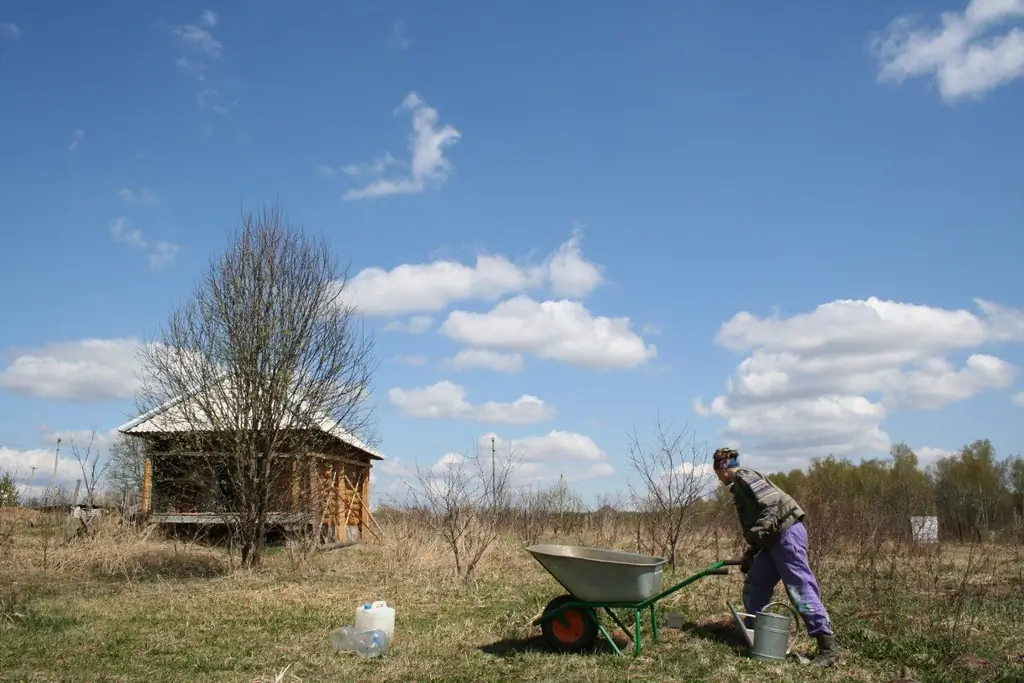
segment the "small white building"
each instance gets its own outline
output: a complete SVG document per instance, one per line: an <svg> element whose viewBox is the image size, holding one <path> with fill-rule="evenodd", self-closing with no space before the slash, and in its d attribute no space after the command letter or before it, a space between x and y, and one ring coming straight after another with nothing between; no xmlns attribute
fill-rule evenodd
<svg viewBox="0 0 1024 683"><path fill-rule="evenodd" d="M912 539L914 543L938 543L938 520L937 516L912 516L910 520Z"/></svg>

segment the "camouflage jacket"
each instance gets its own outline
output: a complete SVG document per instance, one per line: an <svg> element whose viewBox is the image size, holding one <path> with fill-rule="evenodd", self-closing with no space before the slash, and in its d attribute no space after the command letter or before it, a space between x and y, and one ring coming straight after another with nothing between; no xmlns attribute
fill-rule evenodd
<svg viewBox="0 0 1024 683"><path fill-rule="evenodd" d="M744 536L748 543L755 548L762 549L773 544L788 528L805 517L805 513L793 498L773 484L765 475L747 468L738 468L730 488Z"/></svg>

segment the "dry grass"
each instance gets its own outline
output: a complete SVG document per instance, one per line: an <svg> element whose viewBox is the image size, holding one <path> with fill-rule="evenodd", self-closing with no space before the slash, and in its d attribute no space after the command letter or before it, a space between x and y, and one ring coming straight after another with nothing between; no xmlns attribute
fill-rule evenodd
<svg viewBox="0 0 1024 683"><path fill-rule="evenodd" d="M122 530L105 519L94 539L48 548L47 571L42 573L40 525L18 518L12 546L0 551L0 680L23 681L517 681L584 680L595 683L629 680L683 680L890 681L909 665L921 681L1024 681L1024 666L1019 658L1019 624L1024 618L1020 558L1003 547L954 548L923 555L888 548L872 569L861 552L835 551L822 573L844 653L839 667L823 672L794 664L770 665L747 659L719 634L727 600L740 602L741 576L711 577L673 596L663 607L681 613L704 628L667 631L638 658L610 654L554 655L544 650L530 621L560 589L510 535L489 551L472 582L459 582L443 543L425 537L414 524L386 523L388 542L303 557L275 548L260 573L233 571L223 550L163 539L149 530ZM352 622L356 604L384 598L397 609L396 639L389 657L365 661L330 651L327 635L332 628ZM679 575L686 575L713 559L712 554L681 559ZM629 547L629 535L624 529L615 545ZM14 524L6 512L0 523Z"/></svg>

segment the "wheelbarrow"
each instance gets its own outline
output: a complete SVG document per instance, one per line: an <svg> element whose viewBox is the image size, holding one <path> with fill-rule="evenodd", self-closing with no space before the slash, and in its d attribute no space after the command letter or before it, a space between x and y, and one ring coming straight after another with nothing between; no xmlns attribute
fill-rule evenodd
<svg viewBox="0 0 1024 683"><path fill-rule="evenodd" d="M532 625L541 627L543 637L549 647L558 652L580 652L590 649L601 634L617 654L623 654L598 616L603 611L633 641L635 654L639 655L643 648L641 629L644 613L650 614L652 641L657 642L659 629L657 603L667 597L705 577L729 574L728 566L740 565L741 560L719 560L666 589L662 590L663 574L667 559L641 554L576 546L540 544L525 548L554 578L567 593L551 600ZM632 631L613 610L617 609L633 611L633 627Z"/></svg>

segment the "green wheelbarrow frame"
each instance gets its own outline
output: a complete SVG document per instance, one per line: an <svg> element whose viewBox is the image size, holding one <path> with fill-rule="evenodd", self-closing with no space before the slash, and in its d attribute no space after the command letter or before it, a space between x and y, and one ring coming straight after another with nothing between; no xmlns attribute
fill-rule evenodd
<svg viewBox="0 0 1024 683"><path fill-rule="evenodd" d="M608 602L579 600L570 594L563 595L551 601L540 616L533 620L533 626L541 626L546 639L553 648L564 651L582 651L592 646L599 633L609 643L616 654L623 654L599 616L599 611L606 613L634 644L634 654L639 656L643 652L642 622L644 613L650 613L652 642L657 643L659 634L657 603L684 588L708 576L729 574L729 567L739 565L741 560L719 560L655 595L637 602ZM586 616L587 623L582 626L583 632L576 643L568 645L554 634L556 623L566 628L579 627L579 612ZM633 611L633 631L612 611L618 609ZM577 624L572 623L567 613L573 614Z"/></svg>

